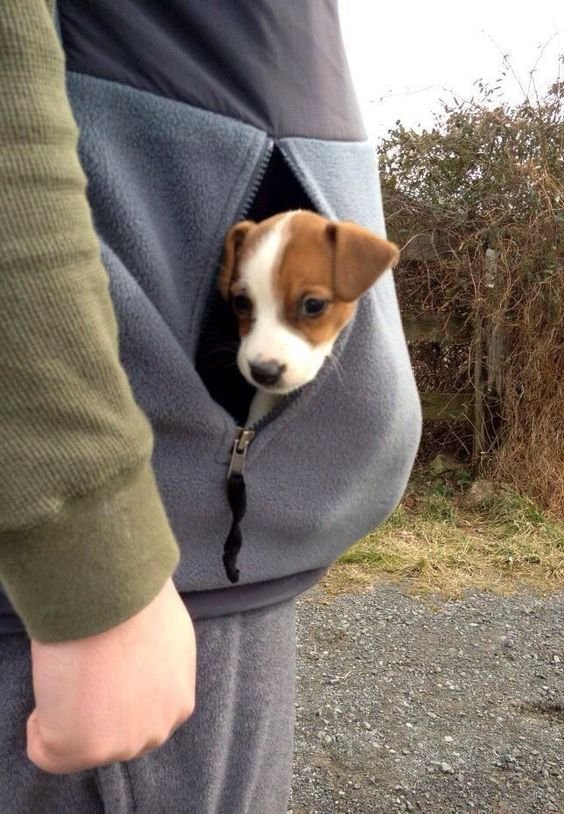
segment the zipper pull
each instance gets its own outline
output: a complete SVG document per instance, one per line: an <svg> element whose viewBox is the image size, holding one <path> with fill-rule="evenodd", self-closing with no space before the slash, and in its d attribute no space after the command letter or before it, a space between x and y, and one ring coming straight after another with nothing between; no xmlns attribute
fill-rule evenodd
<svg viewBox="0 0 564 814"><path fill-rule="evenodd" d="M229 479L233 473L242 474L244 469L248 447L256 435L255 431L238 426L232 452L227 478Z"/></svg>

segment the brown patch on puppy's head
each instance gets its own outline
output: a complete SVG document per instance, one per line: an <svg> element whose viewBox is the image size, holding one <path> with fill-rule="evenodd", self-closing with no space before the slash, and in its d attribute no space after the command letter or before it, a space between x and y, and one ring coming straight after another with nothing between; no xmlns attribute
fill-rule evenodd
<svg viewBox="0 0 564 814"><path fill-rule="evenodd" d="M338 297L346 302L352 302L374 284L384 271L395 265L399 258L399 251L396 245L374 234L366 228L350 222L330 223L326 228L326 236L333 245L334 257L333 284Z"/></svg>
<svg viewBox="0 0 564 814"><path fill-rule="evenodd" d="M336 337L354 313L356 299L375 283L382 273L398 260L399 253L395 245L375 235L367 229L348 222L334 223L312 212L298 212L289 220L287 240L280 265L275 276L275 288L283 308L285 321L294 329L299 331L313 344L317 345L329 342ZM310 298L326 304L318 315L307 314L307 305Z"/></svg>
<svg viewBox="0 0 564 814"><path fill-rule="evenodd" d="M227 300L229 298L230 288L236 274L239 257L245 239L248 234L256 225L253 221L247 220L235 224L228 232L224 240L223 253L221 268L218 284L221 295Z"/></svg>

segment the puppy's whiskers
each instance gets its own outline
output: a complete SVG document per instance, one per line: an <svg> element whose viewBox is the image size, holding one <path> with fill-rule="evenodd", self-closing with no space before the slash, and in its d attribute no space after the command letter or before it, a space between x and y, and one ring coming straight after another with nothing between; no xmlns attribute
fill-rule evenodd
<svg viewBox="0 0 564 814"><path fill-rule="evenodd" d="M333 352L330 352L327 357L330 363L334 368L337 378L340 384L344 387L345 385L345 381L344 377L345 369L340 360Z"/></svg>

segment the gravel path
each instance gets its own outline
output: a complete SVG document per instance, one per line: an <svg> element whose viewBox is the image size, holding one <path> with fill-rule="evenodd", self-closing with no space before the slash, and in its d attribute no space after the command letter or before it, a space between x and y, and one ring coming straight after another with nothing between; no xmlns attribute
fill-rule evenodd
<svg viewBox="0 0 564 814"><path fill-rule="evenodd" d="M430 814L547 814L564 810L564 593L541 599L527 595L506 598L475 592L458 601L433 603L407 596L392 586L378 586L369 594L327 598L318 588L300 601L298 617L298 680L295 775L291 808L294 814L331 814L335 812L381 814L412 811Z"/></svg>

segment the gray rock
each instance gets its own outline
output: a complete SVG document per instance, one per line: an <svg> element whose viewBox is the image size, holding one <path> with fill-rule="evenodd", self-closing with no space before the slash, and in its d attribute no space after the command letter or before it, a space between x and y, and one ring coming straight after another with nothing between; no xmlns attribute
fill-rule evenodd
<svg viewBox="0 0 564 814"><path fill-rule="evenodd" d="M497 493L497 489L496 484L491 481L483 479L477 479L470 487L465 494L461 504L466 508L474 509L482 507L492 503Z"/></svg>
<svg viewBox="0 0 564 814"><path fill-rule="evenodd" d="M439 475L445 473L443 472L460 470L463 468L463 464L458 461L450 455L443 453L439 453L431 462L429 466L430 472L434 475Z"/></svg>

